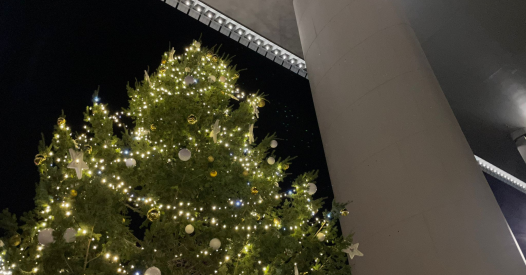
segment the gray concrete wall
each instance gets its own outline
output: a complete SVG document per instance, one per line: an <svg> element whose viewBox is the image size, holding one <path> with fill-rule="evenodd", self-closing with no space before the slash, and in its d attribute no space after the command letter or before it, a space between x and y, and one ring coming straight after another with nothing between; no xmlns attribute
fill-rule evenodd
<svg viewBox="0 0 526 275"><path fill-rule="evenodd" d="M339 201L353 201L349 206L350 214L342 220L342 230L347 234L355 231L355 241L360 243L360 250L366 255L351 261L357 274L441 275L445 274L466 275L525 274L526 265L506 222L441 89L412 28L405 17L390 0L339 0L330 2L315 0L293 0L303 50L309 71L309 78L335 195Z"/></svg>

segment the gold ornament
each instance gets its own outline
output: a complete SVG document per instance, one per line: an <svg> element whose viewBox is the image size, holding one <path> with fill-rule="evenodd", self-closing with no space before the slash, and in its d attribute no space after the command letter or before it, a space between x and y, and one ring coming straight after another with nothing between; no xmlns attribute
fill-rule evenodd
<svg viewBox="0 0 526 275"><path fill-rule="evenodd" d="M153 208L148 211L147 216L148 220L153 221L158 220L160 217L161 213L159 209L157 208Z"/></svg>
<svg viewBox="0 0 526 275"><path fill-rule="evenodd" d="M239 74L237 72L233 77L233 79L238 79L239 78Z"/></svg>
<svg viewBox="0 0 526 275"><path fill-rule="evenodd" d="M273 221L276 226L279 226L281 223L281 219L279 218L274 218L274 220Z"/></svg>
<svg viewBox="0 0 526 275"><path fill-rule="evenodd" d="M218 56L217 55L213 55L212 58L212 60L213 62L217 62L218 60Z"/></svg>
<svg viewBox="0 0 526 275"><path fill-rule="evenodd" d="M157 129L155 125L153 124L151 124L150 127L151 130L154 131Z"/></svg>
<svg viewBox="0 0 526 275"><path fill-rule="evenodd" d="M197 117L194 115L192 114L188 116L187 120L189 124L195 124L197 121Z"/></svg>
<svg viewBox="0 0 526 275"><path fill-rule="evenodd" d="M246 170L244 170L243 173L244 176L248 176L249 174L250 173Z"/></svg>
<svg viewBox="0 0 526 275"><path fill-rule="evenodd" d="M10 245L15 247L19 245L21 242L21 238L19 234L15 234L17 235L13 235L9 240L9 243Z"/></svg>
<svg viewBox="0 0 526 275"><path fill-rule="evenodd" d="M283 170L285 170L289 169L289 164L285 164L282 166Z"/></svg>
<svg viewBox="0 0 526 275"><path fill-rule="evenodd" d="M257 221L261 220L261 217L258 213L257 216Z"/></svg>
<svg viewBox="0 0 526 275"><path fill-rule="evenodd" d="M35 157L34 162L36 166L37 164L37 166L41 164L46 160L46 157L45 156L41 154L37 154Z"/></svg>
<svg viewBox="0 0 526 275"><path fill-rule="evenodd" d="M266 103L265 103L264 99L260 99L260 101L258 103L258 107L260 107L260 108L264 107Z"/></svg>
<svg viewBox="0 0 526 275"><path fill-rule="evenodd" d="M88 153L89 154L93 153L92 152L92 146L88 145L85 145L84 147L84 151Z"/></svg>
<svg viewBox="0 0 526 275"><path fill-rule="evenodd" d="M60 125L64 125L66 122L65 118L59 117L57 121L57 124Z"/></svg>
<svg viewBox="0 0 526 275"><path fill-rule="evenodd" d="M76 190L74 189L73 188L70 192L70 193L72 197L76 197L78 194Z"/></svg>
<svg viewBox="0 0 526 275"><path fill-rule="evenodd" d="M210 176L212 177L216 177L218 173L216 172L218 171L213 170L210 172Z"/></svg>
<svg viewBox="0 0 526 275"><path fill-rule="evenodd" d="M164 66L160 67L160 71L159 69L160 73L164 73L166 71L166 67L165 68Z"/></svg>
<svg viewBox="0 0 526 275"><path fill-rule="evenodd" d="M162 64L166 64L166 60L162 60L161 62Z"/></svg>
<svg viewBox="0 0 526 275"><path fill-rule="evenodd" d="M210 58L214 55L213 54L212 52L208 52L206 55L206 57Z"/></svg>
<svg viewBox="0 0 526 275"><path fill-rule="evenodd" d="M214 157L213 156L209 156L208 159L209 162L213 162L214 161Z"/></svg>
<svg viewBox="0 0 526 275"><path fill-rule="evenodd" d="M258 191L257 187L252 187L251 189L251 193L254 194L258 194L259 191Z"/></svg>
<svg viewBox="0 0 526 275"><path fill-rule="evenodd" d="M343 216L347 216L349 213L349 211L348 210L344 208L345 209L340 210L340 214Z"/></svg>

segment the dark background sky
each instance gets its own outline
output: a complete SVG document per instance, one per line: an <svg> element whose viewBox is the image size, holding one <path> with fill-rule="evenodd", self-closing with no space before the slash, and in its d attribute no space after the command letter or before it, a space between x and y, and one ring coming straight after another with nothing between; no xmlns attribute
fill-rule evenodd
<svg viewBox="0 0 526 275"><path fill-rule="evenodd" d="M57 119L63 109L67 116L68 126L80 131L84 108L91 103L92 92L100 85L100 95L102 103L108 103L110 110L116 111L127 106L126 84L143 79L143 71L149 67L156 68L170 43L179 54L194 39L202 38L204 46L222 45L221 52L235 56L233 64L237 64L238 69L245 68L238 82L240 89L249 92L260 91L268 95L269 104L262 109L255 134L260 137L275 131L281 139L276 152L281 156L298 156L288 171L293 174L286 181L290 183L298 173L316 169L320 170L317 195L332 198L332 191L308 81L251 50L160 1L155 0L69 1L40 1L2 0L0 4L0 129L0 209L7 208L17 214L33 209L34 184L38 181L37 169L33 163L41 133L49 140ZM526 195L487 175L490 185L522 249L526 252Z"/></svg>

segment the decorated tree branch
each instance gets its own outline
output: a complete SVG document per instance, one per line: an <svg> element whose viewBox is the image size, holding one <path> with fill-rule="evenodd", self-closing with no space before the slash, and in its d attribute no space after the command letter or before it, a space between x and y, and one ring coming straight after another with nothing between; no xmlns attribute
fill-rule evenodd
<svg viewBox="0 0 526 275"><path fill-rule="evenodd" d="M303 173L292 182L293 190L284 194L280 187L292 158L280 158L277 137L271 134L259 140L252 132L266 101L263 94L242 93L236 85L239 73L226 56L219 57L216 50L204 48L196 41L178 56L173 49L163 55L161 64L153 74L146 72L144 80L128 88L129 108L111 112L108 106L101 102L97 91L93 98L93 105L86 109L84 131L78 134L69 129L64 113L58 120L49 144L42 140L34 160L40 174L35 200L36 208L19 219L5 210L0 216L0 226L2 230L0 270L6 274L173 274L229 274L351 274L347 255L362 256L350 236L344 237L339 234L338 219L348 214L344 204L333 203L332 209L321 213L324 200L311 197L316 193L316 172ZM131 219L142 219L141 235L132 230Z"/></svg>

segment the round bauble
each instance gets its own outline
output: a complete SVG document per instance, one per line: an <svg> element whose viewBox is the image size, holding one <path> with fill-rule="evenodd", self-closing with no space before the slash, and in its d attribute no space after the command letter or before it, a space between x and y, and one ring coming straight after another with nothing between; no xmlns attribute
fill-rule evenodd
<svg viewBox="0 0 526 275"><path fill-rule="evenodd" d="M59 117L57 121L57 124L60 125L64 125L66 122L65 118L61 117Z"/></svg>
<svg viewBox="0 0 526 275"><path fill-rule="evenodd" d="M268 164L273 165L275 162L275 158L273 157L269 157L267 160Z"/></svg>
<svg viewBox="0 0 526 275"><path fill-rule="evenodd" d="M340 210L340 212L341 216L345 216L349 215L349 211L348 210L344 208L345 209Z"/></svg>
<svg viewBox="0 0 526 275"><path fill-rule="evenodd" d="M191 68L187 67L185 68L185 72L191 72Z"/></svg>
<svg viewBox="0 0 526 275"><path fill-rule="evenodd" d="M73 188L70 192L70 194L72 197L76 197L78 194L76 190L74 189Z"/></svg>
<svg viewBox="0 0 526 275"><path fill-rule="evenodd" d="M210 241L209 246L215 250L219 249L221 246L221 241L219 239L215 238Z"/></svg>
<svg viewBox="0 0 526 275"><path fill-rule="evenodd" d="M191 157L191 151L185 148L179 151L178 156L182 161L188 161Z"/></svg>
<svg viewBox="0 0 526 275"><path fill-rule="evenodd" d="M193 84L194 84L195 80L194 77L193 77L189 75L190 76L186 76L184 79L184 81L187 86Z"/></svg>
<svg viewBox="0 0 526 275"><path fill-rule="evenodd" d="M52 243L54 242L53 231L55 230L48 228L40 231L38 235L38 239L39 243L43 245L47 245Z"/></svg>
<svg viewBox="0 0 526 275"><path fill-rule="evenodd" d="M166 64L167 61L164 59L160 62L163 64Z"/></svg>
<svg viewBox="0 0 526 275"><path fill-rule="evenodd" d="M65 230L63 237L66 243L71 243L75 241L76 239L76 230L72 228L69 228Z"/></svg>
<svg viewBox="0 0 526 275"><path fill-rule="evenodd" d="M185 231L187 234L191 234L193 233L195 229L194 228L191 224L189 224L185 227Z"/></svg>
<svg viewBox="0 0 526 275"><path fill-rule="evenodd" d="M308 183L308 194L310 195L314 195L317 191L317 186L313 183Z"/></svg>
<svg viewBox="0 0 526 275"><path fill-rule="evenodd" d="M213 162L214 161L214 157L212 156L210 156L207 158L209 162Z"/></svg>
<svg viewBox="0 0 526 275"><path fill-rule="evenodd" d="M144 275L161 275L161 271L156 267L152 267L148 268L145 272Z"/></svg>
<svg viewBox="0 0 526 275"><path fill-rule="evenodd" d="M325 235L325 234L320 232L320 233L317 234L317 239L321 242L323 242L324 241L326 236Z"/></svg>
<svg viewBox="0 0 526 275"><path fill-rule="evenodd" d="M208 79L209 79L209 82L213 82L211 83L216 82L216 77L214 75L210 75Z"/></svg>
<svg viewBox="0 0 526 275"><path fill-rule="evenodd" d="M41 154L37 154L35 157L34 162L36 166L37 164L37 166L41 164L46 160L46 157L45 156Z"/></svg>
<svg viewBox="0 0 526 275"><path fill-rule="evenodd" d="M276 148L278 146L278 142L276 140L272 140L270 144L271 148Z"/></svg>
<svg viewBox="0 0 526 275"><path fill-rule="evenodd" d="M264 99L260 99L258 103L258 107L262 108L263 107L265 106L265 100Z"/></svg>
<svg viewBox="0 0 526 275"><path fill-rule="evenodd" d="M218 171L213 170L210 172L210 176L212 177L216 177L218 173L216 172Z"/></svg>
<svg viewBox="0 0 526 275"><path fill-rule="evenodd" d="M195 41L194 44L194 45L196 48L200 48L201 47L201 43L199 41Z"/></svg>
<svg viewBox="0 0 526 275"><path fill-rule="evenodd" d="M129 168L135 167L136 165L136 160L132 158L128 158L130 159L126 159L125 162L126 166Z"/></svg>
<svg viewBox="0 0 526 275"><path fill-rule="evenodd" d="M148 220L153 221L159 220L161 213L159 209L154 207L147 212L147 216Z"/></svg>
<svg viewBox="0 0 526 275"><path fill-rule="evenodd" d="M243 173L244 176L248 176L249 174L250 173L246 170L244 170Z"/></svg>
<svg viewBox="0 0 526 275"><path fill-rule="evenodd" d="M187 119L188 123L193 125L194 124L197 122L197 117L195 115L191 114L190 114Z"/></svg>
<svg viewBox="0 0 526 275"><path fill-rule="evenodd" d="M258 191L257 187L252 187L251 189L251 193L254 194L258 194L259 191Z"/></svg>
<svg viewBox="0 0 526 275"><path fill-rule="evenodd" d="M219 79L219 81L224 83L226 81L226 77L224 76L220 76Z"/></svg>
<svg viewBox="0 0 526 275"><path fill-rule="evenodd" d="M16 234L11 237L10 237L9 241L9 245L12 246L16 247L17 246L21 243L21 238L19 234Z"/></svg>

